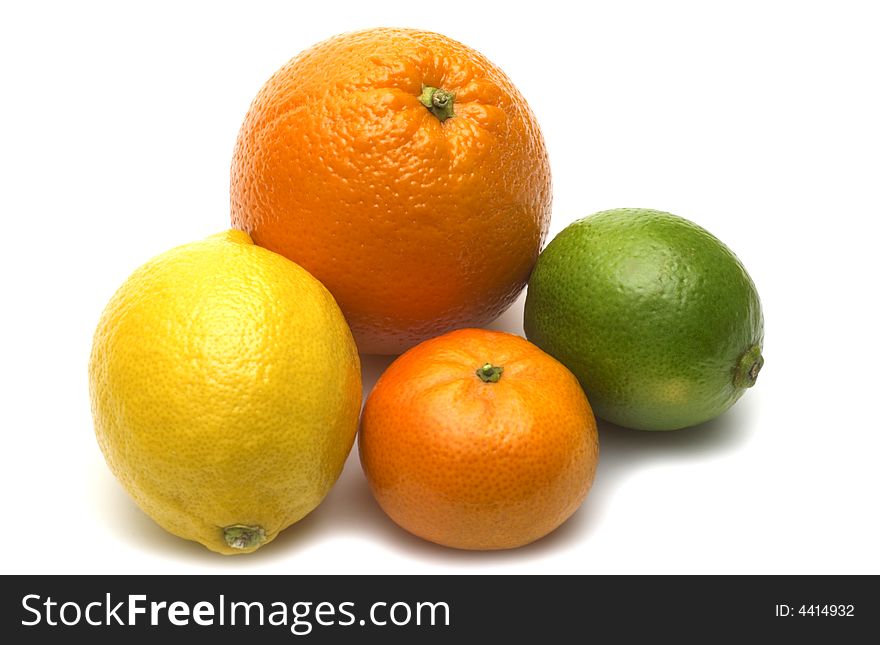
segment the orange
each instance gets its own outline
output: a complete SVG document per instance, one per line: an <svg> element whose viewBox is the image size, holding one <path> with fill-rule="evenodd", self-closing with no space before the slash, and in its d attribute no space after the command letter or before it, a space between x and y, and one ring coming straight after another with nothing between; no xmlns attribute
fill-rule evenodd
<svg viewBox="0 0 880 645"><path fill-rule="evenodd" d="M399 357L382 375L366 402L359 438L360 459L373 494L384 511L400 526L425 540L462 549L507 549L527 544L553 531L575 512L587 494L594 477L598 456L598 435L592 410L575 377L559 362L523 338L501 332L465 328L422 343Z"/></svg>
<svg viewBox="0 0 880 645"><path fill-rule="evenodd" d="M477 52L440 34L402 29L375 29L337 36L301 53L278 71L261 90L248 111L238 137L231 169L231 213L233 225L249 233L256 243L288 257L320 280L335 296L353 331L360 351L368 353L396 353L449 329L486 324L506 309L521 291L535 262L550 220L551 185L547 152L537 122L523 97L501 70Z"/></svg>

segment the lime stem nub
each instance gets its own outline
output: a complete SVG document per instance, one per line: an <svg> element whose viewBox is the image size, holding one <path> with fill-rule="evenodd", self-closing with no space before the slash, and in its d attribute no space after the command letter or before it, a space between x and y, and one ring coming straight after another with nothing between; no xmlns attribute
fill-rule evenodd
<svg viewBox="0 0 880 645"><path fill-rule="evenodd" d="M455 94L445 90L423 85L421 94L418 99L430 112L442 122L449 118L454 116L453 107Z"/></svg>
<svg viewBox="0 0 880 645"><path fill-rule="evenodd" d="M760 345L754 345L747 350L740 358L736 367L734 375L734 385L739 388L749 388L755 385L759 373L764 363Z"/></svg>
<svg viewBox="0 0 880 645"><path fill-rule="evenodd" d="M223 529L224 538L227 545L231 548L241 550L247 550L256 548L262 544L265 540L265 532L263 528L259 526L231 525Z"/></svg>
<svg viewBox="0 0 880 645"><path fill-rule="evenodd" d="M495 366L490 363L486 363L475 371L477 375L484 383L497 383L500 379L504 368L501 366Z"/></svg>

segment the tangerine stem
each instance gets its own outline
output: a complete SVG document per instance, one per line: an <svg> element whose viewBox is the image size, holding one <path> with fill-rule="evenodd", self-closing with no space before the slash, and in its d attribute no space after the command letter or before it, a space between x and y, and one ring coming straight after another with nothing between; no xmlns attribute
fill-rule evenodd
<svg viewBox="0 0 880 645"><path fill-rule="evenodd" d="M449 118L454 116L453 108L455 93L441 89L423 85L421 94L418 99L430 112L442 122Z"/></svg>
<svg viewBox="0 0 880 645"><path fill-rule="evenodd" d="M499 381L504 368L501 366L495 366L490 363L486 363L475 371L477 375L484 383L495 383Z"/></svg>

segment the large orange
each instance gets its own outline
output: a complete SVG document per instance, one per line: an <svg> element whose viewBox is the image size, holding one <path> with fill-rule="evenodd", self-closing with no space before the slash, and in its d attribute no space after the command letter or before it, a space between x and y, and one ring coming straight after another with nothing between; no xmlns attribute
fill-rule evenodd
<svg viewBox="0 0 880 645"><path fill-rule="evenodd" d="M506 333L466 328L425 342L403 354L381 376L366 403L359 436L360 458L373 494L386 513L405 530L433 542L462 549L500 549L518 547L542 537L562 524L580 505L592 484L598 459L598 438L593 412L575 377L560 363L524 339Z"/></svg>
<svg viewBox="0 0 880 645"><path fill-rule="evenodd" d="M504 73L479 53L442 35L405 29L375 29L334 37L296 56L268 81L250 107L237 140L231 175L232 225L249 233L256 243L287 256L308 270L334 294L352 328L361 352L397 353L422 340L457 327L485 324L505 310L521 291L531 271L548 227L551 196L550 172L543 138L528 104Z"/></svg>

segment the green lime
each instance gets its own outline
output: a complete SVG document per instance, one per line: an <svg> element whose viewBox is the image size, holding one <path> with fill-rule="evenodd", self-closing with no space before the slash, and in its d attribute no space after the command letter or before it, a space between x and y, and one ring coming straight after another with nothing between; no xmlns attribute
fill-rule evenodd
<svg viewBox="0 0 880 645"><path fill-rule="evenodd" d="M617 209L598 213L570 224L542 252L530 280L523 322L527 338L562 362L578 377L597 415L620 426L646 430L670 430L703 423L726 411L755 381L762 366L763 318L756 287L740 261L722 242L692 222L669 213L643 209Z"/></svg>

